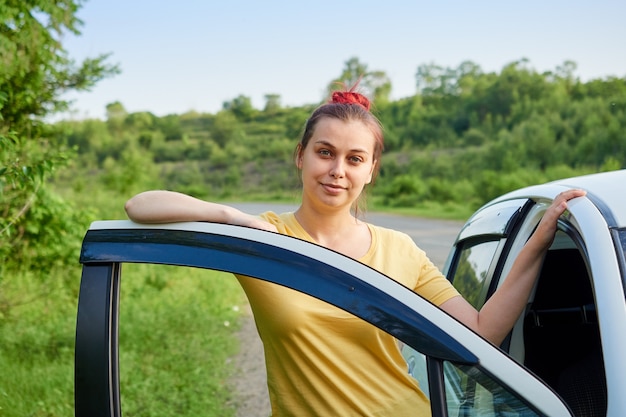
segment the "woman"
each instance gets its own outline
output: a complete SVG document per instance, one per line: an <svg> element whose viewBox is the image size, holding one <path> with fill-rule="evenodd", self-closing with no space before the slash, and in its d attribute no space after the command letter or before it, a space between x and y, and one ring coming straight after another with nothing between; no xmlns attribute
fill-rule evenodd
<svg viewBox="0 0 626 417"><path fill-rule="evenodd" d="M372 182L378 173L383 145L382 127L369 110L369 100L353 90L334 92L330 101L315 110L307 122L303 136L295 151L295 163L302 176L302 203L294 213L249 215L231 207L199 200L189 196L169 191L149 191L131 198L124 207L132 220L145 223L189 221L207 221L246 226L277 232L311 241L363 262L414 290L495 344L499 344L511 329L524 308L545 254L554 237L557 220L566 208L568 199L584 195L582 190L569 190L558 196L521 252L504 283L479 312L466 302L406 234L365 223L356 216L364 187ZM252 278L237 276L250 302L264 347L273 416L359 416L364 415L387 416L430 415L429 403L415 380L408 375L405 363L393 337L338 309L295 291Z"/></svg>

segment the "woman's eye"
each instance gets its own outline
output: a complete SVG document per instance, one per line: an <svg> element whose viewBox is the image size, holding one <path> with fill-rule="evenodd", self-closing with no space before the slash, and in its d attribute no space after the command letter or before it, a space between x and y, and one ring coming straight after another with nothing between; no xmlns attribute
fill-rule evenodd
<svg viewBox="0 0 626 417"><path fill-rule="evenodd" d="M361 157L353 156L355 157L351 157L350 160L353 163L359 163L363 162L362 158Z"/></svg>
<svg viewBox="0 0 626 417"><path fill-rule="evenodd" d="M326 149L323 149L318 151L319 154L325 156L329 156L331 155L330 151Z"/></svg>

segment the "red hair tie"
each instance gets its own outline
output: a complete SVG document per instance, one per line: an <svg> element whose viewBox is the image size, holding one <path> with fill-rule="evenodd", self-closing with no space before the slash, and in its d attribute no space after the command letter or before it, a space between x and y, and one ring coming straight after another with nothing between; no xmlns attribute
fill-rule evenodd
<svg viewBox="0 0 626 417"><path fill-rule="evenodd" d="M332 93L331 99L329 101L330 103L347 104L356 104L362 106L365 110L370 111L370 103L369 99L365 96L355 91L362 78L362 74L350 89L348 88L345 83L337 81L336 83L342 85L343 90L336 91Z"/></svg>
<svg viewBox="0 0 626 417"><path fill-rule="evenodd" d="M353 91L336 91L332 93L331 103L348 104L356 104L361 106L368 111L370 110L370 102L368 98L361 94Z"/></svg>

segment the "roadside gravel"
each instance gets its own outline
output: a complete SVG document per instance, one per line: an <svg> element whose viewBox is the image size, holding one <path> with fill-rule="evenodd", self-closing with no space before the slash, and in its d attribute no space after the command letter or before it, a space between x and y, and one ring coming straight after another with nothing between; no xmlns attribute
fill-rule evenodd
<svg viewBox="0 0 626 417"><path fill-rule="evenodd" d="M235 390L235 402L237 409L237 417L268 417L271 413L269 398L266 382L266 373L263 346L258 334L252 313L248 305L243 314L241 326L237 334L241 348L234 359L237 369L231 383Z"/></svg>

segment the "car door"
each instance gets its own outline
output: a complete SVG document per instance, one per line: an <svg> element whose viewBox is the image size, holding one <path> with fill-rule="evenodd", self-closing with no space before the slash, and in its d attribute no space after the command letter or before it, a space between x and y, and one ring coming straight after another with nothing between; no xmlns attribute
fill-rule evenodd
<svg viewBox="0 0 626 417"><path fill-rule="evenodd" d="M624 331L617 324L625 321L624 292L619 263L621 256L623 264L623 248L619 241L624 231L612 230L610 212L601 209L604 205L590 194L589 198L583 198L569 204L568 210L559 221L556 237L546 256L534 290L530 298L525 312L501 347L514 359L528 368L557 392L576 415L594 416L621 415L626 408L624 397L619 391L626 369L620 353L624 348ZM479 210L467 223L460 233L446 265L447 276L459 290L476 308L480 308L503 281L515 258L535 228L552 199L564 188L551 185L538 187L511 194Z"/></svg>
<svg viewBox="0 0 626 417"><path fill-rule="evenodd" d="M429 396L433 416L571 416L570 412L553 391L504 353L427 301L397 282L358 262L317 245L274 233L241 227L206 223L182 223L166 225L140 225L127 221L94 222L85 237L80 258L83 265L77 320L75 367L75 398L76 416L121 416L117 333L121 264L128 262L163 264L212 269L251 276L291 288L332 304L376 326L392 335L415 354L409 362L407 371L416 376Z"/></svg>

